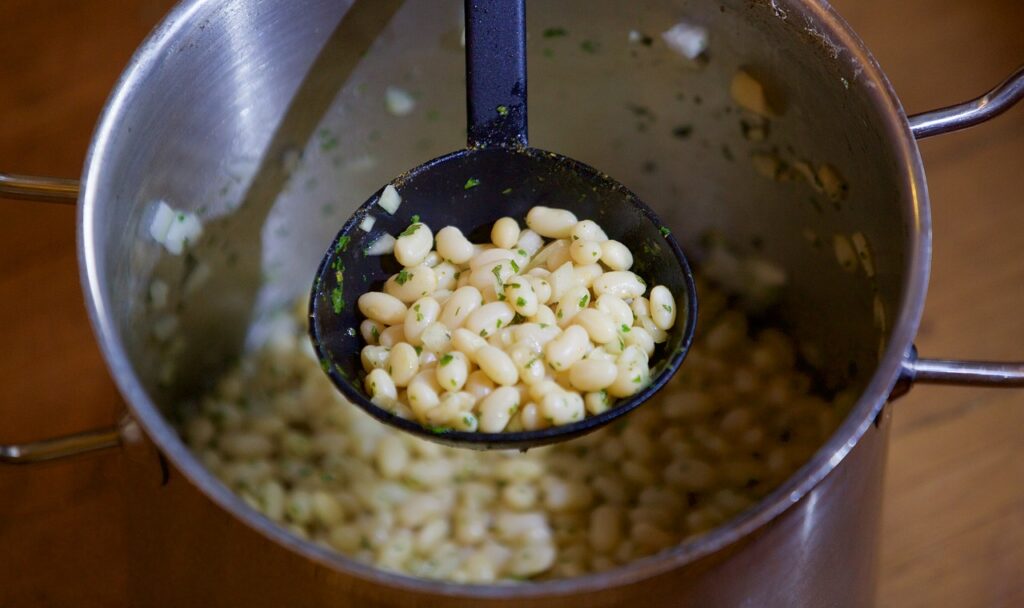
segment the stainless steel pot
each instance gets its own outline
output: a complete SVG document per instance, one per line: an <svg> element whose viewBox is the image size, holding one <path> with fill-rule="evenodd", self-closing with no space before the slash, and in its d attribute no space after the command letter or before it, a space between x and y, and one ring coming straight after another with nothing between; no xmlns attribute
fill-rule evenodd
<svg viewBox="0 0 1024 608"><path fill-rule="evenodd" d="M0 448L0 462L19 464L117 446L135 482L126 487L131 605L404 606L557 605L618 606L637 601L653 606L864 606L873 603L882 480L890 416L889 399L916 382L1024 385L1024 365L919 360L912 345L923 307L932 247L927 187L915 139L961 128L993 116L1024 96L1024 71L977 101L908 118L885 77L855 33L821 0L642 1L574 0L530 3L531 140L611 171L651 203L695 253L702 234L715 229L742 252L754 252L786 269L781 313L831 384L857 387L861 396L839 429L806 465L767 498L726 525L664 553L608 573L533 585L475 587L423 581L373 570L299 539L255 513L202 468L167 422L177 400L194 393L248 343L258 340L261 321L305 288L327 240L358 202L399 170L461 145L463 120L460 2L423 0L360 2L333 0L185 0L141 46L110 98L95 133L78 190L73 183L2 175L0 193L78 202L81 279L100 345L129 408L122 428ZM202 214L207 226L195 257L168 256L146 238L151 204L157 198ZM746 135L728 92L731 76L741 67L763 79L780 114L762 142ZM709 28L707 64L689 64L660 44L630 43L629 30L657 35L682 18ZM830 164L850 188L830 201L813 180L778 181L759 174L753 159L767 155L797 170ZM157 336L148 329L162 321L145 301L153 276L182 288L171 293L183 340ZM418 111L401 119L388 115L381 97L388 84L416 92ZM861 234L870 266L838 263L832 243ZM548 38L541 31L564 26L571 35Z"/></svg>

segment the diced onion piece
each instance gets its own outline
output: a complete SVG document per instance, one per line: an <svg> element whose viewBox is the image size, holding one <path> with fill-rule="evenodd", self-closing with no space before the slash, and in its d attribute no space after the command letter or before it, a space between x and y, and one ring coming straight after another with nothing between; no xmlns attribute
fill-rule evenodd
<svg viewBox="0 0 1024 608"><path fill-rule="evenodd" d="M390 184L385 187L378 200L378 205L392 215L397 211L402 201L401 197L394 186Z"/></svg>
<svg viewBox="0 0 1024 608"><path fill-rule="evenodd" d="M386 88L385 97L385 101L388 111L395 116L405 116L411 113L415 107L415 99L405 90L394 86L390 86Z"/></svg>
<svg viewBox="0 0 1024 608"><path fill-rule="evenodd" d="M175 216L174 210L164 201L159 201L152 220L149 231L152 238L163 245Z"/></svg>
<svg viewBox="0 0 1024 608"><path fill-rule="evenodd" d="M668 30L662 33L662 38L669 48L690 60L694 60L707 50L708 43L708 30L700 26L680 21Z"/></svg>
<svg viewBox="0 0 1024 608"><path fill-rule="evenodd" d="M359 226L360 229L366 232L370 232L375 224L376 220L374 216L367 214L360 223Z"/></svg>
<svg viewBox="0 0 1024 608"><path fill-rule="evenodd" d="M738 70L734 76L730 88L731 96L738 105L757 114L768 117L774 117L776 113L769 103L762 83L744 70Z"/></svg>
<svg viewBox="0 0 1024 608"><path fill-rule="evenodd" d="M366 255L384 255L393 253L396 240L392 235L384 233L366 249Z"/></svg>

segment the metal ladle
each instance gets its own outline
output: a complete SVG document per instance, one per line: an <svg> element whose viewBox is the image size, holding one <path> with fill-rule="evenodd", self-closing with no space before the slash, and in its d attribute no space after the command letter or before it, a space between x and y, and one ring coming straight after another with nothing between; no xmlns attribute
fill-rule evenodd
<svg viewBox="0 0 1024 608"><path fill-rule="evenodd" d="M442 444L477 449L522 449L562 441L586 434L635 409L658 391L679 368L692 342L696 321L696 292L691 269L678 243L652 210L628 189L597 169L555 153L527 146L526 30L524 0L465 0L468 147L434 159L398 177L392 182L404 201L394 214L388 214L378 204L383 188L372 195L343 226L323 258L312 288L310 304L310 335L325 372L349 400L382 422ZM366 250L383 233L395 235L407 228L415 215L435 230L455 224L474 242L486 241L493 223L503 215L522 219L533 205L566 208L579 218L594 220L634 253L634 271L652 285L665 285L674 294L679 314L666 342L658 345L652 358L652 384L598 416L588 416L577 422L534 431L487 433L423 428L418 422L401 418L373 404L363 388L364 372L359 354L364 344L357 329L362 319L354 303L363 292L380 290L386 279L401 269L392 256L367 255ZM359 227L368 214L376 220L368 233Z"/></svg>

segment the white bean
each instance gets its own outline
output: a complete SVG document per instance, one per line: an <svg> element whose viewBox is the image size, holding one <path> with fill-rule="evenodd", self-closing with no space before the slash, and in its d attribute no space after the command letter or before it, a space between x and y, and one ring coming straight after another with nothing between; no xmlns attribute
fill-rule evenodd
<svg viewBox="0 0 1024 608"><path fill-rule="evenodd" d="M509 386L503 386L496 389L482 400L479 405L480 417L480 431L492 433L500 432L505 429L511 419L517 412L520 401L519 391Z"/></svg>
<svg viewBox="0 0 1024 608"><path fill-rule="evenodd" d="M532 276L522 277L529 283L536 296L538 304L547 304L551 296L551 285L544 277Z"/></svg>
<svg viewBox="0 0 1024 608"><path fill-rule="evenodd" d="M651 317L654 323L658 328L666 331L672 328L675 322L676 316L676 305L673 297L671 293L665 286L658 285L651 289L650 299Z"/></svg>
<svg viewBox="0 0 1024 608"><path fill-rule="evenodd" d="M664 330L658 327L654 321L649 317L638 317L636 324L646 331L651 337L654 343L658 344L666 341L668 337L668 333Z"/></svg>
<svg viewBox="0 0 1024 608"><path fill-rule="evenodd" d="M437 252L445 259L457 265L464 264L470 260L474 252L472 243L464 236L460 229L454 226L447 226L439 231L436 237Z"/></svg>
<svg viewBox="0 0 1024 608"><path fill-rule="evenodd" d="M535 206L527 212L526 222L529 228L543 237L561 239L569 237L573 228L577 223L577 217L567 210L540 206Z"/></svg>
<svg viewBox="0 0 1024 608"><path fill-rule="evenodd" d="M419 372L410 382L407 389L407 398L411 409L419 420L425 420L426 411L439 405L441 388L436 378L436 369L427 369Z"/></svg>
<svg viewBox="0 0 1024 608"><path fill-rule="evenodd" d="M568 255L569 242L564 239L559 239L551 242L546 245L531 258L528 271L541 270L549 271L546 263L553 257L561 258Z"/></svg>
<svg viewBox="0 0 1024 608"><path fill-rule="evenodd" d="M390 349L384 346L377 346L367 345L361 351L361 361L365 372L369 372L375 369L382 369L386 368Z"/></svg>
<svg viewBox="0 0 1024 608"><path fill-rule="evenodd" d="M495 385L483 371L479 370L474 370L468 377L465 386L465 390L475 396L478 400L482 400L495 390Z"/></svg>
<svg viewBox="0 0 1024 608"><path fill-rule="evenodd" d="M505 284L504 289L506 300L513 308L515 312L525 317L530 317L536 314L539 304L538 298L530 282L524 277L517 277L510 280Z"/></svg>
<svg viewBox="0 0 1024 608"><path fill-rule="evenodd" d="M484 267L491 267L494 263L513 259L517 256L510 249L502 248L492 248L475 255L469 262L470 268L474 271Z"/></svg>
<svg viewBox="0 0 1024 608"><path fill-rule="evenodd" d="M570 252L572 259L576 264L581 265L589 264L597 262L601 258L602 252L603 244L590 240L585 240L581 239L572 241L570 247Z"/></svg>
<svg viewBox="0 0 1024 608"><path fill-rule="evenodd" d="M610 316L613 323L616 327L620 327L624 325L629 328L633 323L633 314L628 304L621 298L617 296L608 294L598 296L596 303L596 308Z"/></svg>
<svg viewBox="0 0 1024 608"><path fill-rule="evenodd" d="M571 240L585 240L594 241L599 243L609 240L603 229L595 222L591 220L580 220L573 228L570 235Z"/></svg>
<svg viewBox="0 0 1024 608"><path fill-rule="evenodd" d="M598 415L610 409L611 405L611 400L607 392L603 390L598 392L591 392L586 394L584 398L585 407L588 412L593 415Z"/></svg>
<svg viewBox="0 0 1024 608"><path fill-rule="evenodd" d="M475 353L475 359L481 370L495 383L504 386L512 386L518 381L518 371L508 354L497 348L488 345L481 348Z"/></svg>
<svg viewBox="0 0 1024 608"><path fill-rule="evenodd" d="M615 397L622 398L631 396L643 388L649 383L650 375L647 356L640 348L631 344L624 349L617 362L617 375L615 380L607 389L608 393Z"/></svg>
<svg viewBox="0 0 1024 608"><path fill-rule="evenodd" d="M434 270L424 265L417 266L403 269L388 279L384 287L385 292L408 304L413 302L421 297L431 294L437 290L437 278Z"/></svg>
<svg viewBox="0 0 1024 608"><path fill-rule="evenodd" d="M414 302L411 308L407 311L403 326L405 338L409 343L415 346L422 346L422 333L427 327L438 320L442 308L433 297L425 296Z"/></svg>
<svg viewBox="0 0 1024 608"><path fill-rule="evenodd" d="M434 241L433 234L429 227L425 224L418 222L411 225L397 237L394 248L394 255L398 262L406 267L415 266L421 264L430 252Z"/></svg>
<svg viewBox="0 0 1024 608"><path fill-rule="evenodd" d="M600 261L613 271L624 271L628 270L632 267L634 260L630 249L620 242L615 240L610 240L600 243Z"/></svg>
<svg viewBox="0 0 1024 608"><path fill-rule="evenodd" d="M528 229L521 231L517 240L516 247L525 251L528 257L534 256L543 246L543 240L541 236L532 230Z"/></svg>
<svg viewBox="0 0 1024 608"><path fill-rule="evenodd" d="M547 305L540 305L537 312L534 316L529 318L530 322L544 325L557 326L555 314Z"/></svg>
<svg viewBox="0 0 1024 608"><path fill-rule="evenodd" d="M369 319L364 319L360 325L360 332L361 336L366 343L370 345L378 345L380 334L386 329L385 325Z"/></svg>
<svg viewBox="0 0 1024 608"><path fill-rule="evenodd" d="M465 321L465 328L472 332L484 337L509 325L515 316L515 311L505 302L490 302L473 311Z"/></svg>
<svg viewBox="0 0 1024 608"><path fill-rule="evenodd" d="M519 412L519 420L524 430L536 430L545 428L546 422L540 412L540 408L535 403L531 402L524 405Z"/></svg>
<svg viewBox="0 0 1024 608"><path fill-rule="evenodd" d="M441 356L436 369L436 378L439 385L446 391L461 391L467 381L469 370L469 361L466 355L459 351L452 351Z"/></svg>
<svg viewBox="0 0 1024 608"><path fill-rule="evenodd" d="M479 290L471 286L465 286L457 289L449 298L441 311L440 322L453 330L461 327L470 314L483 304L483 297ZM463 274L469 274L465 270Z"/></svg>
<svg viewBox="0 0 1024 608"><path fill-rule="evenodd" d="M615 295L621 298L636 298L642 295L646 290L646 285L637 275L629 271L612 271L604 274L595 280L593 284L594 293L599 296L607 294Z"/></svg>
<svg viewBox="0 0 1024 608"><path fill-rule="evenodd" d="M655 347L655 343L649 332L641 327L632 327L629 332L624 333L626 345L634 345L638 347L650 358L653 354Z"/></svg>
<svg viewBox="0 0 1024 608"><path fill-rule="evenodd" d="M449 262L445 261L440 263L433 267L436 280L436 290L450 290L452 291L456 289L456 276L459 272L456 266Z"/></svg>
<svg viewBox="0 0 1024 608"><path fill-rule="evenodd" d="M559 371L568 370L575 362L580 360L586 352L586 348L589 343L587 332L581 327L577 325L571 325L560 335L546 344L544 348L545 359L552 369Z"/></svg>
<svg viewBox="0 0 1024 608"><path fill-rule="evenodd" d="M387 370L396 387L406 387L419 370L419 359L418 354L412 345L405 342L401 342L392 347L389 356Z"/></svg>
<svg viewBox="0 0 1024 608"><path fill-rule="evenodd" d="M594 359L584 359L574 363L570 369L570 382L574 389L586 392L599 391L608 387L616 380L618 369L614 362Z"/></svg>
<svg viewBox="0 0 1024 608"><path fill-rule="evenodd" d="M591 288L595 280L604 274L604 270L599 263L591 263L593 264L578 265L573 268L574 279L576 283L585 287Z"/></svg>
<svg viewBox="0 0 1024 608"><path fill-rule="evenodd" d="M499 248L511 249L516 245L520 235L520 228L516 220L510 217L503 217L496 221L492 227L491 234L491 240Z"/></svg>
<svg viewBox="0 0 1024 608"><path fill-rule="evenodd" d="M527 385L532 385L540 381L544 378L545 374L544 364L538 352L535 352L528 343L518 343L508 351L510 357L517 368L520 381Z"/></svg>
<svg viewBox="0 0 1024 608"><path fill-rule="evenodd" d="M471 331L465 328L459 328L454 331L452 335L452 344L455 348L464 353L472 360L475 360L475 353L481 348L487 345L487 341L478 334Z"/></svg>
<svg viewBox="0 0 1024 608"><path fill-rule="evenodd" d="M398 324L387 328L380 334L379 341L380 345L389 348L393 347L395 344L406 341L403 324Z"/></svg>
<svg viewBox="0 0 1024 608"><path fill-rule="evenodd" d="M583 327L586 331L591 341L597 344L605 344L615 339L616 335L616 327L610 315L596 308L585 308L577 313L573 318L572 322Z"/></svg>
<svg viewBox="0 0 1024 608"><path fill-rule="evenodd" d="M554 425L563 425L583 419L585 412L583 398L577 393L560 390L549 392L542 400L540 406L541 414Z"/></svg>
<svg viewBox="0 0 1024 608"><path fill-rule="evenodd" d="M367 292L359 297L357 303L359 310L365 317L384 325L393 325L403 322L407 309L405 304L393 296L380 292Z"/></svg>
<svg viewBox="0 0 1024 608"><path fill-rule="evenodd" d="M634 298L630 304L630 308L635 318L646 317L650 317L650 305L649 301L646 297L641 296Z"/></svg>
<svg viewBox="0 0 1024 608"><path fill-rule="evenodd" d="M450 331L446 325L438 321L427 326L420 335L420 339L424 348L435 353L445 352L449 348L451 341L451 335Z"/></svg>
<svg viewBox="0 0 1024 608"><path fill-rule="evenodd" d="M397 398L397 389L390 375L384 369L374 369L369 373L365 379L365 386L367 391L370 395L373 402L378 405L384 404Z"/></svg>
<svg viewBox="0 0 1024 608"><path fill-rule="evenodd" d="M566 291L559 300L556 310L556 321L559 326L564 328L570 324L576 315L588 305L591 297L589 291L584 287L575 287Z"/></svg>

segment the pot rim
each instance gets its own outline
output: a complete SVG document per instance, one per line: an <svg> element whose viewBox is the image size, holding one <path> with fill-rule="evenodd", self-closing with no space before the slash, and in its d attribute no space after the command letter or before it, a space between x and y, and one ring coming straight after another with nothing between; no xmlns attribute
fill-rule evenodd
<svg viewBox="0 0 1024 608"><path fill-rule="evenodd" d="M182 0L158 25L134 54L107 101L98 122L84 164L78 210L78 261L87 310L101 349L111 373L135 420L189 482L222 508L259 533L303 557L371 582L414 592L476 599L498 598L507 599L584 593L637 582L697 561L744 539L782 514L799 501L844 460L881 411L898 379L922 316L930 268L931 248L931 218L923 165L904 110L891 85L868 49L845 21L823 0L758 0L757 5L784 20L802 18L804 33L825 39L836 53L832 60L854 65L856 77L881 115L882 127L902 168L899 189L909 220L905 268L906 276L897 319L875 373L846 418L808 462L752 508L719 527L664 552L603 573L526 585L466 585L420 579L373 568L293 535L246 504L201 465L165 419L134 374L126 350L120 342L102 291L96 237L96 211L102 203L98 192L108 165L107 153L126 108L130 106L146 75L160 64L164 49L217 0Z"/></svg>

